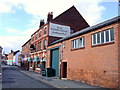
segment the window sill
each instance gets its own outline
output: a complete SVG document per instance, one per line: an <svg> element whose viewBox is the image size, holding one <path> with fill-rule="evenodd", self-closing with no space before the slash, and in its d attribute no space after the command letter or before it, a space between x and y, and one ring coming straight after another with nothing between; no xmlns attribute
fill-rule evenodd
<svg viewBox="0 0 120 90"><path fill-rule="evenodd" d="M102 44L92 45L92 47L102 46L112 44L114 44L114 41L105 43Z"/></svg>
<svg viewBox="0 0 120 90"><path fill-rule="evenodd" d="M82 49L85 49L85 47L79 47L81 48L71 49L71 51Z"/></svg>

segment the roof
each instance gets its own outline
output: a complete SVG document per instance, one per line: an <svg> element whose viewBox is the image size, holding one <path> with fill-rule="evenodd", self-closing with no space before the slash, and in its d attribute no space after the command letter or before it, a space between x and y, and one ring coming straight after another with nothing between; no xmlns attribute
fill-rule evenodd
<svg viewBox="0 0 120 90"><path fill-rule="evenodd" d="M3 48L0 46L0 47L2 50Z"/></svg>
<svg viewBox="0 0 120 90"><path fill-rule="evenodd" d="M89 25L78 11L73 5L72 7L71 7L67 10L62 13L52 20L51 23L54 23L63 25L70 26L73 31L74 29L74 33L75 32L84 28L89 27Z"/></svg>
<svg viewBox="0 0 120 90"><path fill-rule="evenodd" d="M101 28L105 26L110 25L119 21L120 20L120 16L115 17L113 18L98 24L87 28L81 30L68 36L58 40L48 45L49 46L50 46L63 41L76 37L80 35L82 35L89 32L94 31L97 29Z"/></svg>
<svg viewBox="0 0 120 90"><path fill-rule="evenodd" d="M26 45L31 39L30 39L22 45L22 47Z"/></svg>
<svg viewBox="0 0 120 90"><path fill-rule="evenodd" d="M15 55L19 52L21 51L19 50L18 50L14 52L14 56Z"/></svg>
<svg viewBox="0 0 120 90"><path fill-rule="evenodd" d="M60 24L61 25L70 26L73 31L74 29L74 33L75 32L84 28L89 27L89 25L86 21L74 6L71 7L56 17L50 21L52 23ZM48 22L41 27L41 28L34 32L31 36L35 34L36 32L42 28L47 24L50 23Z"/></svg>

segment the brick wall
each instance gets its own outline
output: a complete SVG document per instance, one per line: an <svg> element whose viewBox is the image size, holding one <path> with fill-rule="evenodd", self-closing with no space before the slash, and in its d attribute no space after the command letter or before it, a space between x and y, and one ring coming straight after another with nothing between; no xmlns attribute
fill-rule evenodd
<svg viewBox="0 0 120 90"><path fill-rule="evenodd" d="M8 55L8 60L13 60L13 56L14 52L9 54Z"/></svg>
<svg viewBox="0 0 120 90"><path fill-rule="evenodd" d="M118 29L118 71L119 69L118 74L118 78L119 76L118 80L119 80L118 82L119 84L120 82L120 24L119 22ZM119 89L120 87L120 83L119 85Z"/></svg>
<svg viewBox="0 0 120 90"><path fill-rule="evenodd" d="M31 40L28 40L22 47L22 55L24 55L29 56L30 50L30 48Z"/></svg>
<svg viewBox="0 0 120 90"><path fill-rule="evenodd" d="M67 41L65 41L65 47L66 47L63 52L63 58L66 60L68 60L68 71L67 78L69 79L81 81L85 83L106 87L117 87L118 83L118 49L118 29L117 24L114 24L106 27L104 27L93 32L88 33L78 37L86 36L85 37L85 47L86 48L82 49L71 51L71 40L76 39L74 38L73 38ZM93 33L108 29L109 28L111 28L114 27L114 34L115 40L113 44L110 44L101 46L93 47L91 45L91 34L93 34ZM78 38L77 36L76 38Z"/></svg>
<svg viewBox="0 0 120 90"><path fill-rule="evenodd" d="M63 43L58 43L48 47L51 48L61 45L63 45L66 47L62 48L63 50L62 55L61 55L63 60L67 60L67 79L74 80L89 84L104 87L109 88L113 88L118 87L118 52L119 50L119 58L120 56L120 48L118 49L118 41L120 41L120 39L118 33L120 34L120 32L118 29L118 23L117 23L110 25L99 29L88 33L62 42ZM92 39L91 34L108 29L109 28L111 28L114 27L114 43L93 47L92 46ZM73 40L84 36L85 38L85 48L80 49L76 50L71 50L71 40ZM48 55L49 57L48 61L50 62L50 50Z"/></svg>

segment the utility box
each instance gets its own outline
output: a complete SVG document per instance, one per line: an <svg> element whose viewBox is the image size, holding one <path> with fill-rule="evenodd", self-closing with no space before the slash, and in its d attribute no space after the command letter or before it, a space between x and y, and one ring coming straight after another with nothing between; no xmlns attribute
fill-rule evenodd
<svg viewBox="0 0 120 90"><path fill-rule="evenodd" d="M55 70L52 68L47 68L46 71L46 76L49 77L54 77L55 75Z"/></svg>

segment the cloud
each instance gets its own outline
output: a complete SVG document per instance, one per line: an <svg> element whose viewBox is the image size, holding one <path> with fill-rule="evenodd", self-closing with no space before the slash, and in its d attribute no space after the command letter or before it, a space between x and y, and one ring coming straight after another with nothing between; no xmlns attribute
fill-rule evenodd
<svg viewBox="0 0 120 90"><path fill-rule="evenodd" d="M102 20L101 14L102 16L102 11L106 10L105 9L105 7L99 5L99 4L104 1L102 0L68 0L70 1L66 0L28 0L30 1L26 0L1 0L5 3L2 4L7 8L9 7L8 11L11 11L11 8L14 6L20 9L24 9L27 13L31 14L35 17L40 16L38 17L43 17L40 19L44 19L46 20L48 12L54 11L53 12L55 18L57 16L69 8L73 5L77 6L76 7L89 24L92 25L96 24L97 22Z"/></svg>
<svg viewBox="0 0 120 90"><path fill-rule="evenodd" d="M17 29L10 29L10 28L6 30L6 32L11 33L17 33L21 31Z"/></svg>
<svg viewBox="0 0 120 90"><path fill-rule="evenodd" d="M39 23L40 19L44 19L46 20L48 12L53 12L53 16L55 17L57 16L72 6L75 5L75 6L80 13L86 20L90 25L94 25L102 21L102 14L105 9L106 8L102 6L99 4L105 1L103 0L0 0L0 13L5 13L3 12L10 13L15 13L15 10L13 10L13 7L15 7L19 9L24 9L27 13L32 14L34 18L32 20L31 19L27 25L30 27L28 29L23 31L14 29L14 28L12 29L10 28L6 30L6 32L14 34L18 36L0 36L0 45L6 47L4 48L9 48L15 50L21 48L22 45L30 38L31 34L32 34L38 29L39 25ZM112 1L114 0L110 0Z"/></svg>
<svg viewBox="0 0 120 90"><path fill-rule="evenodd" d="M16 50L20 49L21 51L21 47L25 42L26 41L29 39L28 36L0 36L0 41L1 39L0 44L0 46L2 46L6 52L6 49L8 54L10 51L7 50L11 50L11 49L14 50Z"/></svg>
<svg viewBox="0 0 120 90"><path fill-rule="evenodd" d="M91 26L96 24L102 21L102 13L105 9L106 8L102 6L99 4L103 1L99 0L92 0L94 2L91 2L91 0L86 0L83 1L79 0L78 4L76 6L79 11L85 19Z"/></svg>
<svg viewBox="0 0 120 90"><path fill-rule="evenodd" d="M1 9L0 7L0 12L5 12L3 13L12 12L12 10L11 6L6 3L2 0L0 1L0 5Z"/></svg>
<svg viewBox="0 0 120 90"><path fill-rule="evenodd" d="M34 28L30 28L26 30L21 32L20 30L11 28L10 29L6 29L6 32L10 34L12 34L12 36L0 36L0 46L2 46L3 47L5 52L8 53L11 51L9 50L14 50L14 51L19 49L20 51L22 46L26 41L28 41L30 39L31 35L32 34L38 29Z"/></svg>

